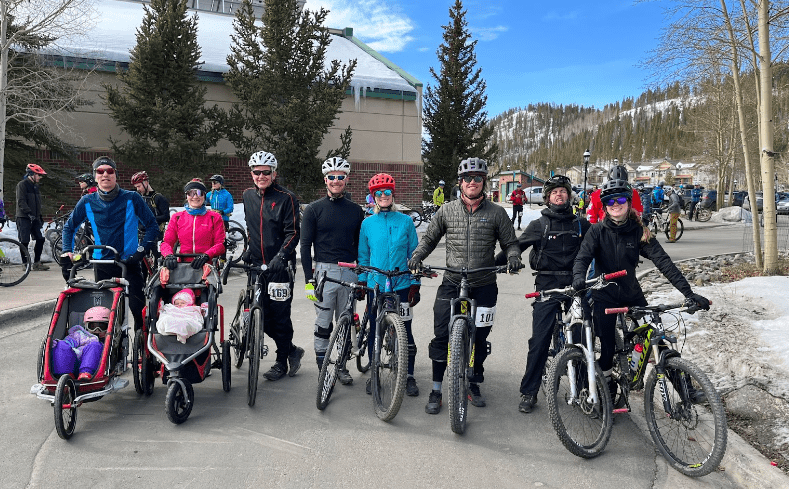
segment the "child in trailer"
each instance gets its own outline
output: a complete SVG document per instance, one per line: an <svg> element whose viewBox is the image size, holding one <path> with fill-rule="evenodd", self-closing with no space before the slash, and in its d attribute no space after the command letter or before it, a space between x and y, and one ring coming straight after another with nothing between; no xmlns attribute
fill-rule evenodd
<svg viewBox="0 0 789 489"><path fill-rule="evenodd" d="M83 320L85 326L75 325L69 329L69 333L63 340L56 340L53 349L53 373L57 375L78 373L78 380L89 380L93 378L101 360L103 345L100 339L106 335L111 310L105 307L98 306L89 309L85 312Z"/></svg>

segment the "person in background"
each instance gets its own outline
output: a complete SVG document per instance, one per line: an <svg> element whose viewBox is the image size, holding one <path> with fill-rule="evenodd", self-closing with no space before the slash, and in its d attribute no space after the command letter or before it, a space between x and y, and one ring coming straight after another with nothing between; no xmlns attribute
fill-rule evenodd
<svg viewBox="0 0 789 489"><path fill-rule="evenodd" d="M600 190L595 188L590 197L590 203L587 214L587 218L591 224L600 222L606 216L600 198ZM628 181L628 174L626 168L620 164L612 168L609 172L609 180L617 180ZM632 207L640 217L643 212L643 206L638 192L634 192L632 199Z"/></svg>
<svg viewBox="0 0 789 489"><path fill-rule="evenodd" d="M151 186L149 181L149 177L146 171L141 171L136 173L132 176L131 181L137 191L141 196L154 215L159 229L159 233L157 241L152 249L154 256L159 257L158 246L158 242L162 239L167 222L170 220L169 205L169 201L161 194L155 191ZM140 231L144 229L141 226Z"/></svg>
<svg viewBox="0 0 789 489"><path fill-rule="evenodd" d="M81 191L82 196L92 193L96 192L97 190L96 182L91 174L85 173L86 174L79 175L76 179L79 184Z"/></svg>
<svg viewBox="0 0 789 489"><path fill-rule="evenodd" d="M211 183L212 190L208 192L207 196L206 203L212 210L220 214L224 223L225 230L229 229L229 219L233 212L234 206L233 198L229 191L224 188L224 179L222 175L216 174L211 176L209 180Z"/></svg>
<svg viewBox="0 0 789 489"><path fill-rule="evenodd" d="M667 211L669 215L669 238L666 243L676 243L677 224L681 210L681 204L678 196L672 187L667 186L664 190L669 202L668 204Z"/></svg>
<svg viewBox="0 0 789 489"><path fill-rule="evenodd" d="M652 191L652 207L653 211L658 213L662 213L662 208L664 204L664 200L665 196L664 190L665 182L661 181Z"/></svg>
<svg viewBox="0 0 789 489"><path fill-rule="evenodd" d="M434 190L433 197L433 204L438 207L442 206L445 202L445 198L444 191L445 183L443 180L439 180L439 186Z"/></svg>
<svg viewBox="0 0 789 489"><path fill-rule="evenodd" d="M35 242L32 270L37 271L49 270L48 266L40 262L45 239L41 231L43 223L41 197L38 184L46 173L41 166L31 163L26 166L26 172L24 177L16 186L16 220L19 242L27 249L32 238ZM26 261L24 255L22 259Z"/></svg>
<svg viewBox="0 0 789 489"><path fill-rule="evenodd" d="M696 220L698 220L698 206L699 206L703 191L698 182L691 191L691 198L690 209L688 218L692 221L695 213Z"/></svg>
<svg viewBox="0 0 789 489"><path fill-rule="evenodd" d="M518 221L518 225L517 229L521 231L521 226L523 211L523 206L526 201L526 197L525 193L522 189L522 184L517 182L516 188L510 195L508 200L513 204L512 213L512 223L514 227L516 217Z"/></svg>

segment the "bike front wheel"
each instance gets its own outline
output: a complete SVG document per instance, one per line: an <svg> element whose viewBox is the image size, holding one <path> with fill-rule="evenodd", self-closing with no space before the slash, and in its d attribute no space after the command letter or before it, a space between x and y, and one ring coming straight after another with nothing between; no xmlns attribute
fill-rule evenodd
<svg viewBox="0 0 789 489"><path fill-rule="evenodd" d="M324 410L327 406L337 380L338 372L342 366L344 361L348 354L347 350L350 342L350 320L347 315L343 315L339 320L336 328L332 332L319 375L316 402L316 407L320 410Z"/></svg>
<svg viewBox="0 0 789 489"><path fill-rule="evenodd" d="M382 421L389 421L397 415L402 402L406 383L408 359L407 333L402 319L396 313L386 313L377 328L376 347L374 367L371 377L375 413Z"/></svg>
<svg viewBox="0 0 789 489"><path fill-rule="evenodd" d="M225 241L226 247L226 256L228 261L232 263L236 263L240 260L248 245L248 239L243 229L239 227L230 227L227 232Z"/></svg>
<svg viewBox="0 0 789 489"><path fill-rule="evenodd" d="M29 274L32 266L29 253L26 247L16 240L8 238L0 238L0 286L13 286L22 282Z"/></svg>
<svg viewBox="0 0 789 489"><path fill-rule="evenodd" d="M711 209L707 208L703 208L696 211L696 219L701 222L706 222L710 220L712 215Z"/></svg>
<svg viewBox="0 0 789 489"><path fill-rule="evenodd" d="M684 230L684 224L682 220L678 218L677 223L677 228L676 232L675 241L679 240L683 234ZM670 239L670 222L667 220L664 226L664 232L667 239Z"/></svg>
<svg viewBox="0 0 789 489"><path fill-rule="evenodd" d="M457 434L463 434L466 428L468 409L468 393L469 381L468 377L469 359L469 332L466 318L457 318L451 327L450 348L447 371L449 377L448 396L448 409L450 417L450 423L452 431Z"/></svg>
<svg viewBox="0 0 789 489"><path fill-rule="evenodd" d="M644 407L646 420L651 435L660 452L675 469L688 476L697 477L707 475L716 469L722 460L727 445L727 425L724 409L719 395L709 379L699 368L682 358L674 357L666 360L665 389L667 399L664 404L660 388L655 388L662 380L658 378L656 369L652 370L646 381Z"/></svg>
<svg viewBox="0 0 789 489"><path fill-rule="evenodd" d="M251 407L255 405L262 348L263 322L262 310L257 306L251 311L249 327L247 332L248 356L249 362L247 395L248 401L248 405Z"/></svg>
<svg viewBox="0 0 789 489"><path fill-rule="evenodd" d="M577 348L567 348L555 358L549 377L549 391L547 401L550 417L554 428L562 444L574 455L584 458L594 458L602 453L610 437L612 429L612 406L609 392L601 370L595 362L595 381L598 400L595 404L591 399L588 378L589 365L583 351Z"/></svg>

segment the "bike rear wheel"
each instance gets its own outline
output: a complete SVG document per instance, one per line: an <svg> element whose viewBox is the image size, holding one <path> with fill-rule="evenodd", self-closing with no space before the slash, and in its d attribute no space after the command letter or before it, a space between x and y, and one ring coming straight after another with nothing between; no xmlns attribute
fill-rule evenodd
<svg viewBox="0 0 789 489"><path fill-rule="evenodd" d="M233 352L235 367L240 368L243 363L247 348L246 344L249 316L249 312L245 301L246 297L246 291L242 290L239 295L238 303L236 313L230 325L229 339Z"/></svg>
<svg viewBox="0 0 789 489"><path fill-rule="evenodd" d="M16 240L9 238L0 238L0 286L13 286L19 284L27 277L30 272L32 264L29 253L26 247Z"/></svg>
<svg viewBox="0 0 789 489"><path fill-rule="evenodd" d="M594 403L589 400L588 365L584 352L577 348L567 348L556 357L549 375L550 390L547 401L552 424L562 444L574 455L584 458L592 458L601 454L608 442L612 429L612 408L609 392L601 370L595 362L595 380L598 396L598 402ZM571 388L574 384L577 395L573 398ZM574 366L574 375L572 375L569 366Z"/></svg>
<svg viewBox="0 0 789 489"><path fill-rule="evenodd" d="M682 358L674 357L666 360L666 391L670 412L665 411L661 390L656 387L659 381L656 369L651 370L646 382L644 405L645 415L650 434L658 449L674 468L687 476L696 477L707 475L716 469L722 460L727 445L727 426L725 414L720 397L709 379L699 368Z"/></svg>
<svg viewBox="0 0 789 489"><path fill-rule="evenodd" d="M682 220L678 218L677 223L677 229L675 239L677 242L681 237L684 231L684 224ZM664 226L664 232L667 239L670 239L670 222L671 221L667 220Z"/></svg>
<svg viewBox="0 0 789 489"><path fill-rule="evenodd" d="M708 208L700 208L702 209L697 209L696 214L696 219L701 222L706 222L710 220L712 213L710 209Z"/></svg>
<svg viewBox="0 0 789 489"><path fill-rule="evenodd" d="M402 320L396 313L387 313L376 327L376 343L375 366L372 373L372 391L376 416L383 421L389 421L396 416L402 403L404 394L407 374L408 358L407 333Z"/></svg>
<svg viewBox="0 0 789 489"><path fill-rule="evenodd" d="M549 391L548 376L553 362L558 354L564 349L563 324L558 317L555 323L554 323L552 336L547 358L542 375L542 385L543 393L547 396Z"/></svg>
<svg viewBox="0 0 789 489"><path fill-rule="evenodd" d="M423 214L418 210L417 209L413 209L405 213L411 217L415 227L419 227L421 225L424 220Z"/></svg>
<svg viewBox="0 0 789 489"><path fill-rule="evenodd" d="M232 263L236 263L240 260L248 245L248 239L243 229L239 227L231 227L227 230L225 242L226 246L226 256L228 261Z"/></svg>
<svg viewBox="0 0 789 489"><path fill-rule="evenodd" d="M449 377L448 396L447 404L450 417L451 428L454 433L464 434L467 423L468 390L469 384L468 373L470 352L469 351L469 342L468 323L466 318L459 318L452 324L450 339L450 348L447 371Z"/></svg>
<svg viewBox="0 0 789 489"><path fill-rule="evenodd" d="M320 410L324 410L327 406L337 379L337 374L348 354L348 347L350 339L350 320L347 315L342 315L339 320L337 325L331 335L319 375L317 390L316 407Z"/></svg>
<svg viewBox="0 0 789 489"><path fill-rule="evenodd" d="M258 306L251 311L247 342L249 347L248 352L249 359L248 384L247 392L248 404L250 407L255 406L258 380L259 369L262 349L263 321L262 311Z"/></svg>

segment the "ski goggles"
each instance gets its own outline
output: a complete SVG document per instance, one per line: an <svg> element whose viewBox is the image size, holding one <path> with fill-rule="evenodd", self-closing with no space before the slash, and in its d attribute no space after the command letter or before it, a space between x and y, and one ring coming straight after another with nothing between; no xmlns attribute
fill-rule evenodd
<svg viewBox="0 0 789 489"><path fill-rule="evenodd" d="M185 193L189 197L199 197L203 196L203 191L199 189L191 189Z"/></svg>

